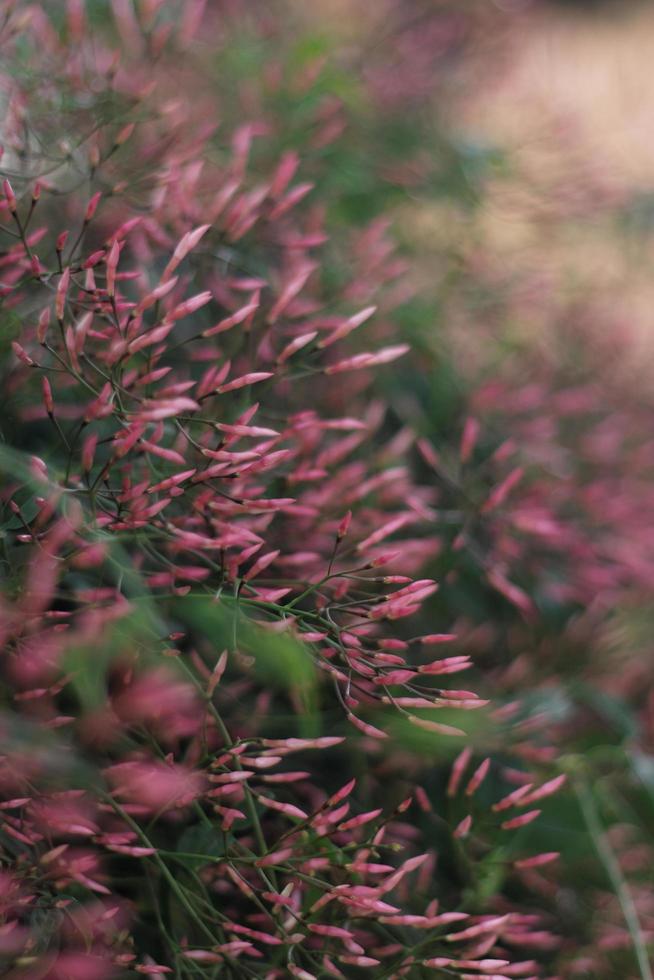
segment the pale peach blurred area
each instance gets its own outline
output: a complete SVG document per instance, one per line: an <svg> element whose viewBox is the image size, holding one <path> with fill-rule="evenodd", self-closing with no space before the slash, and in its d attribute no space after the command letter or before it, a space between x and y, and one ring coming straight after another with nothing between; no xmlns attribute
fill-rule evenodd
<svg viewBox="0 0 654 980"><path fill-rule="evenodd" d="M654 178L654 4L614 3L572 10L564 4L549 4L530 9L514 22L509 61L500 79L453 108L449 123L466 138L500 145L506 155L510 175L490 182L477 226L471 233L476 243L481 239L514 279L520 278L522 291L545 290L551 294L549 304L530 303L522 325L547 330L547 308L553 301L565 306L580 300L594 309L598 331L614 332L621 363L614 366L628 378L647 379L654 361L654 216L651 212Z"/></svg>
<svg viewBox="0 0 654 980"><path fill-rule="evenodd" d="M483 91L471 105L470 120L477 130L526 151L531 143L547 137L546 124L555 122L564 129L567 123L583 140L586 147L618 182L651 184L654 173L654 4L602 4L594 10L585 5L573 10L564 4L550 4L532 8L515 26L512 66L501 85L491 90L487 99Z"/></svg>
<svg viewBox="0 0 654 980"><path fill-rule="evenodd" d="M448 279L452 263L466 263L467 270L512 293L503 318L485 325L467 296L445 296L451 328L466 358L479 346L476 328L486 328L498 339L533 339L547 350L559 341L551 336L552 324L570 321L573 331L577 308L583 307L587 344L599 343L598 361L624 382L647 384L654 361L654 4L629 0L573 2L569 0L466 0L460 10L475 13L479 26L464 56L434 82L433 115L443 122L451 138L462 145L497 151L503 162L484 176L477 210L469 210L448 196L408 195L394 219L415 253L419 285L440 289ZM385 10L409 17L418 9L384 0L374 4L356 0L289 0L304 23L312 22L339 39L342 51L368 42L385 24Z"/></svg>

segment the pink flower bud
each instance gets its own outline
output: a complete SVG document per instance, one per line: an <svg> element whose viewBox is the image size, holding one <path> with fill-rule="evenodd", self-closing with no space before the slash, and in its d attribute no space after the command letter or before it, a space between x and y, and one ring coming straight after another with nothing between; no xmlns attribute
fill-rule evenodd
<svg viewBox="0 0 654 980"><path fill-rule="evenodd" d="M293 963L288 963L287 968L289 974L299 980L317 980L315 975L300 967Z"/></svg>
<svg viewBox="0 0 654 980"><path fill-rule="evenodd" d="M43 398L46 410L48 415L52 416L54 412L54 408L52 392L50 383L47 377L43 376L42 379Z"/></svg>
<svg viewBox="0 0 654 980"><path fill-rule="evenodd" d="M370 724L364 722L352 713L348 713L347 718L350 723L356 728L364 734L370 737L378 739L385 739L388 737L387 733Z"/></svg>
<svg viewBox="0 0 654 980"><path fill-rule="evenodd" d="M430 442L425 438L419 438L416 443L417 448L425 461L429 465L434 469L438 469L440 465L440 458L436 450Z"/></svg>
<svg viewBox="0 0 654 980"><path fill-rule="evenodd" d="M171 320L175 321L193 313L211 301L213 297L211 292L205 291L186 300L173 309L168 315Z"/></svg>
<svg viewBox="0 0 654 980"><path fill-rule="evenodd" d="M281 159L273 176L269 191L271 198L277 198L282 194L293 177L299 165L299 156L293 151L289 151L284 154Z"/></svg>
<svg viewBox="0 0 654 980"><path fill-rule="evenodd" d="M36 455L32 455L29 462L30 470L35 478L40 481L48 481L48 470L45 461Z"/></svg>
<svg viewBox="0 0 654 980"><path fill-rule="evenodd" d="M349 509L338 525L337 534L337 540L342 540L346 536L350 526L352 518L352 513Z"/></svg>
<svg viewBox="0 0 654 980"><path fill-rule="evenodd" d="M461 463L465 463L469 461L471 457L478 439L480 431L480 427L479 423L476 419L469 417L465 422L461 441L460 452L460 459Z"/></svg>
<svg viewBox="0 0 654 980"><path fill-rule="evenodd" d="M526 869L536 867L540 867L555 861L560 856L560 852L545 852L529 858L519 860L514 862L514 867L521 869Z"/></svg>
<svg viewBox="0 0 654 980"><path fill-rule="evenodd" d="M205 224L184 235L174 250L173 256L167 265L160 281L164 283L169 279L174 271L181 262L198 243L211 226L209 224Z"/></svg>
<svg viewBox="0 0 654 980"><path fill-rule="evenodd" d="M49 308L45 308L40 314L37 327L37 339L39 343L44 344L50 319L50 312Z"/></svg>
<svg viewBox="0 0 654 980"><path fill-rule="evenodd" d="M377 306L371 306L364 309L358 313L347 319L333 330L330 334L318 343L318 348L325 348L346 336L359 326L368 320L377 310Z"/></svg>
<svg viewBox="0 0 654 980"><path fill-rule="evenodd" d="M509 915L494 917L488 917L483 921L460 932L447 934L444 939L449 942L456 942L475 938L490 932L498 932L510 919Z"/></svg>
<svg viewBox="0 0 654 980"><path fill-rule="evenodd" d="M293 853L293 848L289 847L290 848L283 848L268 854L256 860L255 865L258 867L269 867L281 864L289 858Z"/></svg>
<svg viewBox="0 0 654 980"><path fill-rule="evenodd" d="M247 304L228 317L222 320L214 326L205 330L202 335L204 337L210 337L228 330L244 322L255 313L259 306L258 300Z"/></svg>
<svg viewBox="0 0 654 980"><path fill-rule="evenodd" d="M12 187L8 179L3 179L3 190L9 209L12 214L15 214L17 209L16 198Z"/></svg>
<svg viewBox="0 0 654 980"><path fill-rule="evenodd" d="M422 718L412 715L408 715L407 719L410 723L427 731L448 736L464 736L466 733L462 730L455 727L435 722L428 719Z"/></svg>
<svg viewBox="0 0 654 980"><path fill-rule="evenodd" d="M246 437L273 437L279 435L277 431L268 428L238 424L216 423L216 429L231 435Z"/></svg>
<svg viewBox="0 0 654 980"><path fill-rule="evenodd" d="M82 264L82 269L88 269L93 267L99 263L103 259L105 255L105 249L101 249L92 253Z"/></svg>
<svg viewBox="0 0 654 980"><path fill-rule="evenodd" d="M185 950L180 954L187 959L200 963L205 963L214 964L223 962L223 958L220 954L211 952L208 950L197 949L195 950Z"/></svg>
<svg viewBox="0 0 654 980"><path fill-rule="evenodd" d="M383 812L381 808L378 808L359 815L344 822L338 825L337 830L340 832L354 829L364 825L377 818Z"/></svg>
<svg viewBox="0 0 654 980"><path fill-rule="evenodd" d="M93 218L97 210L98 205L102 196L101 192L96 192L89 201L85 212L84 223L89 223Z"/></svg>
<svg viewBox="0 0 654 980"><path fill-rule="evenodd" d="M492 806L493 812L498 812L516 805L526 796L533 787L533 783L527 783L513 791Z"/></svg>
<svg viewBox="0 0 654 980"><path fill-rule="evenodd" d="M512 830L527 825L535 820L541 814L541 810L536 809L501 823L501 828L505 830Z"/></svg>
<svg viewBox="0 0 654 980"><path fill-rule="evenodd" d="M70 269L67 267L63 272L56 290L55 299L55 313L58 321L62 323L64 316L65 303L70 280Z"/></svg>
<svg viewBox="0 0 654 980"><path fill-rule="evenodd" d="M106 258L106 290L108 296L113 297L115 292L115 277L120 254L120 245L116 240L112 245Z"/></svg>
<svg viewBox="0 0 654 980"><path fill-rule="evenodd" d="M138 316L144 312L169 293L174 288L178 281L177 277L172 277L158 286L144 297L137 305L133 312L134 316Z"/></svg>
<svg viewBox="0 0 654 980"><path fill-rule="evenodd" d="M328 365L324 370L327 375L368 368L389 363L405 355L410 349L407 344L399 344L386 347L374 352L364 352Z"/></svg>
<svg viewBox="0 0 654 980"><path fill-rule="evenodd" d="M465 796L472 796L479 787L485 778L490 767L491 758L486 758L480 765L473 774L465 790Z"/></svg>
<svg viewBox="0 0 654 980"><path fill-rule="evenodd" d="M17 341L12 341L11 345L13 350L15 354L22 362L28 366L32 367L35 363L31 357L27 353L23 347Z"/></svg>
<svg viewBox="0 0 654 980"><path fill-rule="evenodd" d="M469 657L465 655L458 656L437 660L427 664L421 665L418 668L419 673L429 674L427 675L449 674L469 669L472 665Z"/></svg>
<svg viewBox="0 0 654 980"><path fill-rule="evenodd" d="M521 798L519 802L519 806L525 806L548 797L558 791L565 783L567 779L567 775L563 774L550 780Z"/></svg>
<svg viewBox="0 0 654 980"><path fill-rule="evenodd" d="M367 563L366 568L375 568L382 567L395 561L400 556L400 552L396 551L392 552L387 552L380 555ZM361 546L357 546L358 549Z"/></svg>
<svg viewBox="0 0 654 980"><path fill-rule="evenodd" d="M207 686L207 694L211 697L223 674L227 664L228 654L227 650L223 651L216 664L213 670Z"/></svg>
<svg viewBox="0 0 654 980"><path fill-rule="evenodd" d="M121 146L129 139L133 132L135 128L135 123L129 123L120 130L115 139L114 144L117 147Z"/></svg>
<svg viewBox="0 0 654 980"><path fill-rule="evenodd" d="M277 936L257 930L251 928L244 925L233 923L226 923L225 928L229 931L248 936L270 946L278 946L282 945L282 940Z"/></svg>
<svg viewBox="0 0 654 980"><path fill-rule="evenodd" d="M258 383L273 377L273 373L269 372L253 372L244 375L233 380L216 388L216 393L221 394Z"/></svg>
<svg viewBox="0 0 654 980"><path fill-rule="evenodd" d="M304 820L308 817L307 813L298 807L289 803L284 803L258 794L257 798L262 805L281 813L286 816L296 819Z"/></svg>
<svg viewBox="0 0 654 980"><path fill-rule="evenodd" d="M456 827L453 832L452 836L458 839L465 837L467 837L470 832L470 828L472 827L472 818L469 813Z"/></svg>
<svg viewBox="0 0 654 980"><path fill-rule="evenodd" d="M278 203L271 211L269 217L271 221L276 220L291 209L303 199L314 188L314 184L310 182L304 182L291 189Z"/></svg>
<svg viewBox="0 0 654 980"><path fill-rule="evenodd" d="M356 784L356 778L353 778L327 800L326 806L334 806L339 803L349 795L350 795Z"/></svg>
<svg viewBox="0 0 654 980"><path fill-rule="evenodd" d="M243 577L244 581L249 581L270 565L278 556L280 553L279 549L263 555L258 559Z"/></svg>
<svg viewBox="0 0 654 980"><path fill-rule="evenodd" d="M517 467L499 484L493 490L482 506L481 512L486 513L500 506L508 496L511 491L520 481L524 474L524 467Z"/></svg>
<svg viewBox="0 0 654 980"><path fill-rule="evenodd" d="M285 363L292 355L310 343L317 335L317 331L311 331L297 337L286 345L277 357L277 362L281 364Z"/></svg>
<svg viewBox="0 0 654 980"><path fill-rule="evenodd" d="M419 642L424 645L428 645L439 644L456 640L456 634L450 634L440 633L438 634L431 634L418 637L415 642Z"/></svg>

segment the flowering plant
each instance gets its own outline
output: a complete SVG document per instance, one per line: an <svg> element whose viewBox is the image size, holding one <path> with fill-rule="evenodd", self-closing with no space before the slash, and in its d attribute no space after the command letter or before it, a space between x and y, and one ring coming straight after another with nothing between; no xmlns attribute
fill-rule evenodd
<svg viewBox="0 0 654 980"><path fill-rule="evenodd" d="M556 846L535 854L524 834L565 781L538 726L518 716L521 738L509 744L516 712L457 685L472 659L435 605L440 585L423 571L443 553L442 501L430 473L443 474L434 447L411 432L373 391L376 380L409 349L394 333L394 313L411 291L380 220L330 243L334 184L328 149L342 137L347 115L338 100L307 99L311 181L306 179L303 141L289 147L283 120L244 83L237 105L251 108L249 123L209 83L199 37L214 38L223 51L239 45L231 4L115 1L108 24L98 4L10 3L2 27L7 108L3 128L1 379L5 415L2 430L2 732L0 824L3 968L10 977L213 976L385 976L532 977L559 947L551 913L536 912L532 896L550 890ZM487 572L491 586L528 615L533 607L499 561ZM482 509L494 517L519 481L515 470L499 476ZM305 63L286 83L305 93L316 76ZM477 430L468 422L460 450L463 465L473 456ZM415 441L431 476L416 481L410 450ZM514 558L499 521L494 556ZM350 278L320 260L337 247ZM371 72L370 90L386 102L378 71ZM458 540L477 555L466 521ZM262 11L261 25L275 36L275 17ZM274 90L280 65L272 62L265 76ZM407 78L409 102L425 90Z"/></svg>

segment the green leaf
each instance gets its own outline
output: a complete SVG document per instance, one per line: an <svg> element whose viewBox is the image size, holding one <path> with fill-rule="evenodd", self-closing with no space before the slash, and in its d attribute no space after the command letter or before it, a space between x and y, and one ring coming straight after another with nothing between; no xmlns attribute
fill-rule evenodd
<svg viewBox="0 0 654 980"><path fill-rule="evenodd" d="M174 602L174 610L179 619L191 626L210 640L216 649L227 646L252 657L252 670L262 683L279 691L290 693L306 715L313 714L317 707L317 671L308 647L291 634L270 632L261 626L248 615L246 606L231 598L223 598L216 603L210 596L188 596Z"/></svg>

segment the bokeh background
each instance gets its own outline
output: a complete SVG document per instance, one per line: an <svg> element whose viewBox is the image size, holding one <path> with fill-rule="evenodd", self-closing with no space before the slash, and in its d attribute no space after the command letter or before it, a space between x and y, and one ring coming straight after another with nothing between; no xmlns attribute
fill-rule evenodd
<svg viewBox="0 0 654 980"><path fill-rule="evenodd" d="M337 379L322 397L333 414L364 413L375 431L373 471L382 473L400 454L425 495L407 487L411 505L431 527L402 542L399 569L440 583L408 626L397 624L397 637L447 631L457 635L450 651L474 657L469 684L493 705L466 726L476 763L490 755L494 765L475 803L484 841L463 854L442 827L441 811L453 826L465 815L446 795L454 749L398 721L389 750L365 744L341 764L360 775L369 771L373 804L407 779L430 801L415 823L442 854L445 888L480 913L518 908L543 926L512 938L534 975L551 978L650 979L654 939L654 484L654 275L654 10L648 2L609 0L211 0L198 8L199 29L184 60L167 62L157 90L175 126L217 121L228 134L245 119L259 122L264 139L254 142L249 163L252 180L267 173L283 151L298 150L302 179L314 183L305 214L324 233L318 294L356 309L376 303L375 342L410 344L408 356L378 372L371 383ZM560 852L557 867L532 868L517 882L499 866L511 847L484 824L483 812L529 765L544 778L566 775L566 785L543 805L543 815L516 835L521 853ZM224 267L254 277L277 259L262 246L221 244ZM88 1L86 12L98 31L116 31L106 3ZM334 713L302 720L314 734L333 731ZM219 138L209 147L219 161L227 153ZM45 3L55 23L65 12ZM118 17L118 44L129 44ZM394 476L403 494L407 473ZM129 178L131 160L118 157ZM141 207L137 180L132 206Z"/></svg>

